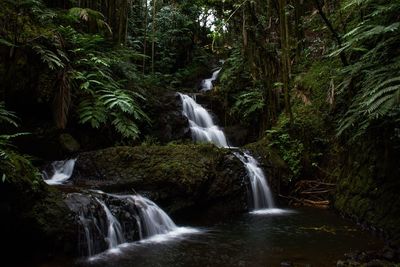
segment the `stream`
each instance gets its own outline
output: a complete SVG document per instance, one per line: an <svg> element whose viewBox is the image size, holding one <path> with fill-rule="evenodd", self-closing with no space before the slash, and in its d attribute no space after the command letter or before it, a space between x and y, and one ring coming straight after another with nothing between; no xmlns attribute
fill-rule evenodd
<svg viewBox="0 0 400 267"><path fill-rule="evenodd" d="M172 219L155 203L141 195L116 195L93 190L84 194L69 194L69 202L70 209L79 215L79 220L85 231L86 256L75 261L67 260L39 265L41 267L71 266L84 267L179 266L302 266L336 266L337 260L342 259L345 253L376 249L382 246L382 242L368 233L362 231L355 225L341 218L331 211L327 210L306 208L288 209L280 209L276 207L266 176L258 161L248 151L231 147L222 129L213 122L212 115L193 98L187 95L179 94L183 105L183 115L187 117L193 140L197 142L213 143L217 146L232 149L232 153L242 162L250 182L251 212L226 219L211 218L193 219L186 221L177 221L177 225L183 225L191 227L178 227ZM53 163L53 172L43 176L49 185L61 185L67 181L73 172L75 159ZM135 241L133 234L136 231L140 241Z"/></svg>
<svg viewBox="0 0 400 267"><path fill-rule="evenodd" d="M337 260L343 258L343 254L358 250L367 250L379 248L383 243L366 232L361 230L355 225L339 217L332 211L308 208L286 210L281 214L259 215L250 213L217 222L210 222L210 218L205 218L201 221L183 222L200 229L199 233L165 238L150 239L121 246L118 253L106 252L89 259L83 259L73 263L63 261L63 265L58 262L49 263L40 267L72 266L83 267L123 267L140 266L144 267L165 266L220 266L224 267L235 266L336 266Z"/></svg>

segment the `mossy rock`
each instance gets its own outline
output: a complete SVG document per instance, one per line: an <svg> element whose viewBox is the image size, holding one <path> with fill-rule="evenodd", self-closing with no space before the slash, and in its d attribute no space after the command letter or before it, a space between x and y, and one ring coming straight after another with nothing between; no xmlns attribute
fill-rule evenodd
<svg viewBox="0 0 400 267"><path fill-rule="evenodd" d="M288 181L289 179L290 170L285 162L279 155L276 150L269 145L270 143L267 138L263 138L257 142L246 145L245 149L249 150L258 160L265 172L269 183L271 187L274 192L279 192L288 190L284 181Z"/></svg>
<svg viewBox="0 0 400 267"><path fill-rule="evenodd" d="M218 148L210 144L201 145L190 144L186 145L148 146L126 147L116 147L90 152L81 153L78 157L72 179L75 185L85 188L100 189L109 193L131 193L138 192L146 195L171 214L180 214L185 213L196 208L200 211L218 210L225 213L244 212L247 208L247 176L243 165L228 149Z"/></svg>
<svg viewBox="0 0 400 267"><path fill-rule="evenodd" d="M399 181L400 170L395 159L399 158L398 151L382 150L384 147L378 143L366 142L361 146L354 145L347 149L348 153L344 155L343 160L342 171L338 181L337 191L334 205L337 210L344 214L353 218L367 226L385 233L389 240L395 243L400 244L399 238L400 234L400 199L398 195L400 188L400 179Z"/></svg>
<svg viewBox="0 0 400 267"><path fill-rule="evenodd" d="M14 255L16 247L25 254L27 254L37 257L41 257L67 253L73 253L76 234L74 230L73 216L63 201L62 193L52 188L45 184L35 168L24 157L14 154L10 158L13 166L4 170L6 176L6 180L0 183L0 212L2 215L2 229L5 229L3 236L3 242L7 244L6 249L10 249L10 251L6 251L4 255Z"/></svg>

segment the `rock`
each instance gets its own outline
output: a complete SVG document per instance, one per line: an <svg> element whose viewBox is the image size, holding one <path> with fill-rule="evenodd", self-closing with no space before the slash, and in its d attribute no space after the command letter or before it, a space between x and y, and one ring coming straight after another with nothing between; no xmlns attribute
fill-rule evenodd
<svg viewBox="0 0 400 267"><path fill-rule="evenodd" d="M230 143L236 146L241 146L245 144L248 140L250 134L248 128L243 126L244 125L237 124L235 125L228 126L224 128L224 131Z"/></svg>
<svg viewBox="0 0 400 267"><path fill-rule="evenodd" d="M75 251L76 238L75 225L73 218L74 216L65 204L62 197L62 193L44 183L37 171L27 160L20 156L13 155L13 161L14 165L13 170L7 173L7 178L5 182L0 183L0 201L1 227L3 229L2 240L6 245L3 251L5 257L15 255L15 248L31 256L41 257L62 254L73 254ZM17 259L13 256L13 262Z"/></svg>
<svg viewBox="0 0 400 267"><path fill-rule="evenodd" d="M72 179L76 185L85 187L100 189L109 193L130 193L139 192L153 200L170 214L194 212L198 214L203 211L209 213L215 213L222 217L224 213L228 214L247 210L247 188L248 182L244 166L229 150L218 148L212 145L191 145L146 146L130 147L118 147L79 154Z"/></svg>
<svg viewBox="0 0 400 267"><path fill-rule="evenodd" d="M59 141L61 146L66 152L71 153L78 152L80 149L80 145L71 135L67 133L64 133L59 136Z"/></svg>
<svg viewBox="0 0 400 267"><path fill-rule="evenodd" d="M281 182L289 179L285 178L289 175L289 169L286 164L274 149L269 146L269 142L265 137L257 142L249 144L245 146L259 162L261 166L264 170L270 186L274 192L285 193L288 188L284 187L287 186Z"/></svg>
<svg viewBox="0 0 400 267"><path fill-rule="evenodd" d="M87 239L90 235L90 254L93 255L105 251L108 247L108 243L104 237L108 235L108 220L104 209L101 205L99 201L108 207L113 215L123 227L122 233L125 242L132 242L140 239L140 230L137 222L134 217L138 217L138 211L134 205L130 205L127 201L120 198L96 192L85 192L84 194L78 193L71 193L66 196L65 201L68 206L75 214L75 222L80 225L79 230L77 233L81 242L76 245L80 256L89 256L88 241Z"/></svg>
<svg viewBox="0 0 400 267"><path fill-rule="evenodd" d="M400 170L398 162L400 155L399 149L387 148L384 141L372 138L361 146L356 144L346 148L346 153L343 153L342 162L338 164L342 166L338 180L338 184L335 197L334 206L339 212L348 217L352 218L361 224L367 226L371 231L378 232L383 232L389 241L394 244L400 244L400 203L398 193L400 189Z"/></svg>
<svg viewBox="0 0 400 267"><path fill-rule="evenodd" d="M345 267L346 265L346 264L343 260L339 260L339 262L338 260L336 266L339 267Z"/></svg>
<svg viewBox="0 0 400 267"><path fill-rule="evenodd" d="M153 120L151 128L143 133L145 136L149 136L154 137L163 144L173 141L185 139L190 139L190 132L187 119L182 113L182 103L178 94L174 92L167 92L161 95L158 94L156 99L153 100L152 104L147 111L149 115Z"/></svg>
<svg viewBox="0 0 400 267"><path fill-rule="evenodd" d="M380 260L374 259L376 260L373 260L369 262L364 265L366 267L382 267L395 266L394 264L390 264L390 263L386 261Z"/></svg>
<svg viewBox="0 0 400 267"><path fill-rule="evenodd" d="M389 248L386 248L383 252L382 257L387 260L391 261L395 259L396 255L396 254L394 250Z"/></svg>

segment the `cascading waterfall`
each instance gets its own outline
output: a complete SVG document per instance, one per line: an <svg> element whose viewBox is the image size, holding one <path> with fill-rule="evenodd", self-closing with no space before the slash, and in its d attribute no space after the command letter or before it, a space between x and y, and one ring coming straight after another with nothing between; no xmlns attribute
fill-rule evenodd
<svg viewBox="0 0 400 267"><path fill-rule="evenodd" d="M183 104L183 115L187 117L193 140L199 142L207 142L212 143L220 147L229 148L226 136L222 130L216 125L214 123L209 112L200 105L192 98L187 95L179 93ZM234 155L240 159L247 171L248 176L250 180L254 209L255 211L259 210L272 209L275 207L271 191L269 187L264 173L257 160L247 152L243 152L243 156L240 152L234 152Z"/></svg>
<svg viewBox="0 0 400 267"><path fill-rule="evenodd" d="M192 134L192 138L197 142L209 142L214 144L220 147L228 147L227 140L223 131L216 125L215 125L209 112L196 102L194 99L187 95L183 94L179 94L181 98L183 105L183 114L189 121L189 126Z"/></svg>
<svg viewBox="0 0 400 267"><path fill-rule="evenodd" d="M254 210L271 209L275 208L274 202L272 196L272 194L267 182L264 172L260 166L257 160L249 154L244 151L242 156L239 152L233 153L241 160L245 167L247 171L248 176L250 179L251 188L252 192L253 204Z"/></svg>
<svg viewBox="0 0 400 267"><path fill-rule="evenodd" d="M133 200L135 206L139 208L139 215L142 223L140 224L144 226L142 230L142 236L148 237L161 234L165 234L172 231L176 230L178 228L169 216L159 207L152 201L139 195L128 196Z"/></svg>
<svg viewBox="0 0 400 267"><path fill-rule="evenodd" d="M108 248L111 249L115 248L120 244L124 242L124 238L122 228L120 222L116 219L107 206L104 202L96 198L96 200L103 208L105 212L107 217L108 227L108 232L107 236Z"/></svg>
<svg viewBox="0 0 400 267"><path fill-rule="evenodd" d="M218 78L219 72L220 74L221 69L217 69L219 70L214 71L211 78L206 79L202 80L201 86L202 86L201 90L203 92L208 91L213 89L213 81L214 81Z"/></svg>
<svg viewBox="0 0 400 267"><path fill-rule="evenodd" d="M126 242L132 242L140 240L161 241L165 241L183 234L190 234L200 232L194 228L178 227L166 213L152 201L140 195L124 195L108 194L101 191L92 190L86 194L76 193L69 194L67 198L67 203L71 210L75 212L83 228L81 251L84 251L88 256L92 256L108 249L113 252L117 252L120 245Z"/></svg>
<svg viewBox="0 0 400 267"><path fill-rule="evenodd" d="M42 174L44 180L47 184L52 185L60 185L64 184L67 180L69 180L73 173L74 168L76 160L77 159L69 159L71 160L57 161L56 161L51 164L52 168L52 174L49 173L44 171ZM49 174L51 175L49 178Z"/></svg>

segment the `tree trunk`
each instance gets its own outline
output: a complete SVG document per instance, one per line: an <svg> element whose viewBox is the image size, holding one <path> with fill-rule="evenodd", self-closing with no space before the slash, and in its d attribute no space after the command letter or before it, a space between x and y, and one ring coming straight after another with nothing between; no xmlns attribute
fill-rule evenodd
<svg viewBox="0 0 400 267"><path fill-rule="evenodd" d="M333 37L336 41L340 49L342 46L342 41L339 35L327 17L323 10L323 8L319 0L314 0L316 7L322 19L323 20L330 31ZM348 66L348 62L346 57L342 50L339 55L343 65L346 66Z"/></svg>
<svg viewBox="0 0 400 267"><path fill-rule="evenodd" d="M155 49L155 40L156 22L156 0L153 0L153 5L152 26L152 74L154 74Z"/></svg>
<svg viewBox="0 0 400 267"><path fill-rule="evenodd" d="M289 44L288 21L285 9L286 7L286 0L279 0L279 8L280 26L281 48L282 52L281 53L281 70L282 78L284 93L285 111L290 120L291 124L293 123L293 117L291 109L289 90L290 65L289 48Z"/></svg>
<svg viewBox="0 0 400 267"><path fill-rule="evenodd" d="M147 36L148 18L148 7L147 0L144 0L145 4L145 11L144 17L145 15L144 26L144 34L143 51L143 56L144 54L143 60L143 64L142 62L143 68L143 74L145 74L146 61L147 45Z"/></svg>

